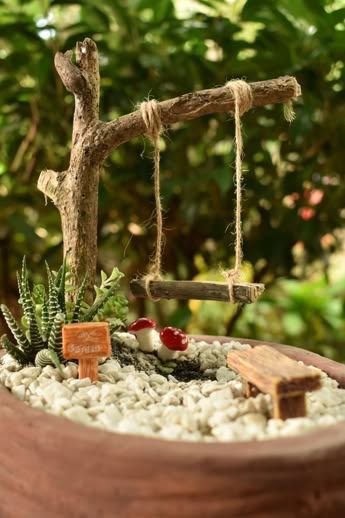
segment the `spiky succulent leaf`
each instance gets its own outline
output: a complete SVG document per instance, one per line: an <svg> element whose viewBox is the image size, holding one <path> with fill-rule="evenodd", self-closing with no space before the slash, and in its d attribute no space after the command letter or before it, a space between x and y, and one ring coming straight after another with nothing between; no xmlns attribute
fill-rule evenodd
<svg viewBox="0 0 345 518"><path fill-rule="evenodd" d="M20 295L20 302L23 308L24 315L28 321L31 346L36 353L39 350L44 347L44 344L40 333L34 303L33 301L29 284L25 258L24 257L23 262L22 271L18 286Z"/></svg>
<svg viewBox="0 0 345 518"><path fill-rule="evenodd" d="M103 295L96 299L92 306L88 309L86 313L82 316L81 321L85 322L92 321L96 317L98 313L112 296L115 294L119 287L120 279L116 279Z"/></svg>
<svg viewBox="0 0 345 518"><path fill-rule="evenodd" d="M44 285L42 284L34 284L32 290L32 297L34 302L36 306L40 306L43 304L44 300L46 297L46 290Z"/></svg>
<svg viewBox="0 0 345 518"><path fill-rule="evenodd" d="M53 273L51 271L47 262L46 264L47 275L48 281L48 320L47 335L49 338L55 318L55 317L61 310L59 303L58 296L58 291L55 285Z"/></svg>
<svg viewBox="0 0 345 518"><path fill-rule="evenodd" d="M42 304L41 321L41 329L42 337L45 342L47 342L48 338L49 324L49 316L48 299L46 295L45 297Z"/></svg>
<svg viewBox="0 0 345 518"><path fill-rule="evenodd" d="M47 348L45 348L38 352L35 358L35 365L43 368L44 367L48 365L51 365L55 367L62 373L62 370L60 360L58 356L54 350Z"/></svg>
<svg viewBox="0 0 345 518"><path fill-rule="evenodd" d="M57 313L54 320L49 337L48 348L54 351L58 356L61 361L63 361L62 346L62 327L64 323L65 318L62 313Z"/></svg>
<svg viewBox="0 0 345 518"><path fill-rule="evenodd" d="M85 275L84 279L77 292L76 300L73 312L72 319L72 323L76 323L79 322L82 305L84 298L87 285L87 276Z"/></svg>
<svg viewBox="0 0 345 518"><path fill-rule="evenodd" d="M23 367L29 364L30 362L25 353L9 340L6 335L3 335L0 340L0 342L3 348L11 355L13 359L19 363Z"/></svg>
<svg viewBox="0 0 345 518"><path fill-rule="evenodd" d="M58 272L55 279L55 283L54 283L58 293L58 300L60 308L61 311L64 312L66 308L65 305L65 289L66 281L67 265L66 258L65 256L63 263Z"/></svg>
<svg viewBox="0 0 345 518"><path fill-rule="evenodd" d="M24 331L17 322L9 309L6 305L1 305L0 307L5 320L11 332L17 343L18 347L20 347L29 360L33 360L34 355L30 344L25 335Z"/></svg>

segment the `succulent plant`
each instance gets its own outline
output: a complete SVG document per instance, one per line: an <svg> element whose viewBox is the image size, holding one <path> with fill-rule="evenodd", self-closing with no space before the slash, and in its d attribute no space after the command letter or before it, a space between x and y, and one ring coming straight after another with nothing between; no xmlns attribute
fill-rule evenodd
<svg viewBox="0 0 345 518"><path fill-rule="evenodd" d="M20 323L16 321L12 313L6 305L1 305L0 308L16 343L11 342L6 335L1 337L0 342L6 350L20 365L35 364L42 366L50 364L57 367L64 361L62 353L62 326L66 323L89 322L95 320L108 321L113 331L124 327L127 313L127 300L122 294L118 293L120 281L124 275L115 267L109 277L101 271L101 286L94 286L96 295L92 305L87 304L84 300L87 282L86 277L80 286L74 286L72 277L65 261L57 272L53 272L46 262L47 280L47 288L41 284L34 284L31 289L25 257L24 257L21 272L17 274L19 294L19 302L22 307L23 315ZM72 299L71 293L75 294L75 303Z"/></svg>
<svg viewBox="0 0 345 518"><path fill-rule="evenodd" d="M36 354L35 361L35 365L42 368L48 365L53 365L61 372L62 372L60 359L54 350L47 348L41 350Z"/></svg>

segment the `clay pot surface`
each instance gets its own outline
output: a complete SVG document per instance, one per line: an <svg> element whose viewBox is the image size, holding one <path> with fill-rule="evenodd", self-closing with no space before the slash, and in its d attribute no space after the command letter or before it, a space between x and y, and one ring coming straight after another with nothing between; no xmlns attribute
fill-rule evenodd
<svg viewBox="0 0 345 518"><path fill-rule="evenodd" d="M339 517L345 514L345 422L331 427L300 436L259 442L195 443L168 441L139 436L115 434L83 426L29 407L1 387L0 395L0 518L112 518L253 517L257 518L304 517ZM272 344L291 357L319 367L345 387L345 366L303 350L288 346ZM230 338L200 337L209 341L216 339L226 342ZM254 346L264 342L236 339Z"/></svg>

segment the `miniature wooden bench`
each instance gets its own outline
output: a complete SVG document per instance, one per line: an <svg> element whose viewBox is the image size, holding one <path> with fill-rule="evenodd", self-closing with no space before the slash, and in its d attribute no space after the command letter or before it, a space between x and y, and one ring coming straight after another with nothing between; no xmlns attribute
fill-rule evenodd
<svg viewBox="0 0 345 518"><path fill-rule="evenodd" d="M320 374L307 368L271 347L263 345L246 350L234 351L229 352L228 357L228 366L236 371L244 378L245 384L245 392L247 397L254 396L260 391L271 395L273 403L273 417L277 419L286 419L296 417L304 417L306 413L305 392L320 389Z"/></svg>

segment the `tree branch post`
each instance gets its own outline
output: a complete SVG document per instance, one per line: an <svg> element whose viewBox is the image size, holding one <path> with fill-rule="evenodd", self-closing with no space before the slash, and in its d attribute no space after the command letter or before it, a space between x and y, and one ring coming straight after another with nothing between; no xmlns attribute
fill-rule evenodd
<svg viewBox="0 0 345 518"><path fill-rule="evenodd" d="M139 109L110 122L99 121L99 70L97 45L87 37L83 42L77 42L75 53L75 63L72 62L73 52L57 53L55 57L55 67L67 90L74 94L75 104L70 161L68 169L62 172L47 170L41 172L37 187L54 202L60 213L62 225L64 248L64 255L67 255L69 264L78 284L87 276L90 296L96 273L97 255L97 232L99 175L102 164L114 149L133 138L145 134L146 128ZM158 103L162 124L166 126L176 122L191 120L207 114L229 112L234 109L234 99L230 88L225 86L216 88L189 93ZM250 83L253 96L253 107L277 103L285 103L301 95L301 88L294 77L285 76L275 79Z"/></svg>

